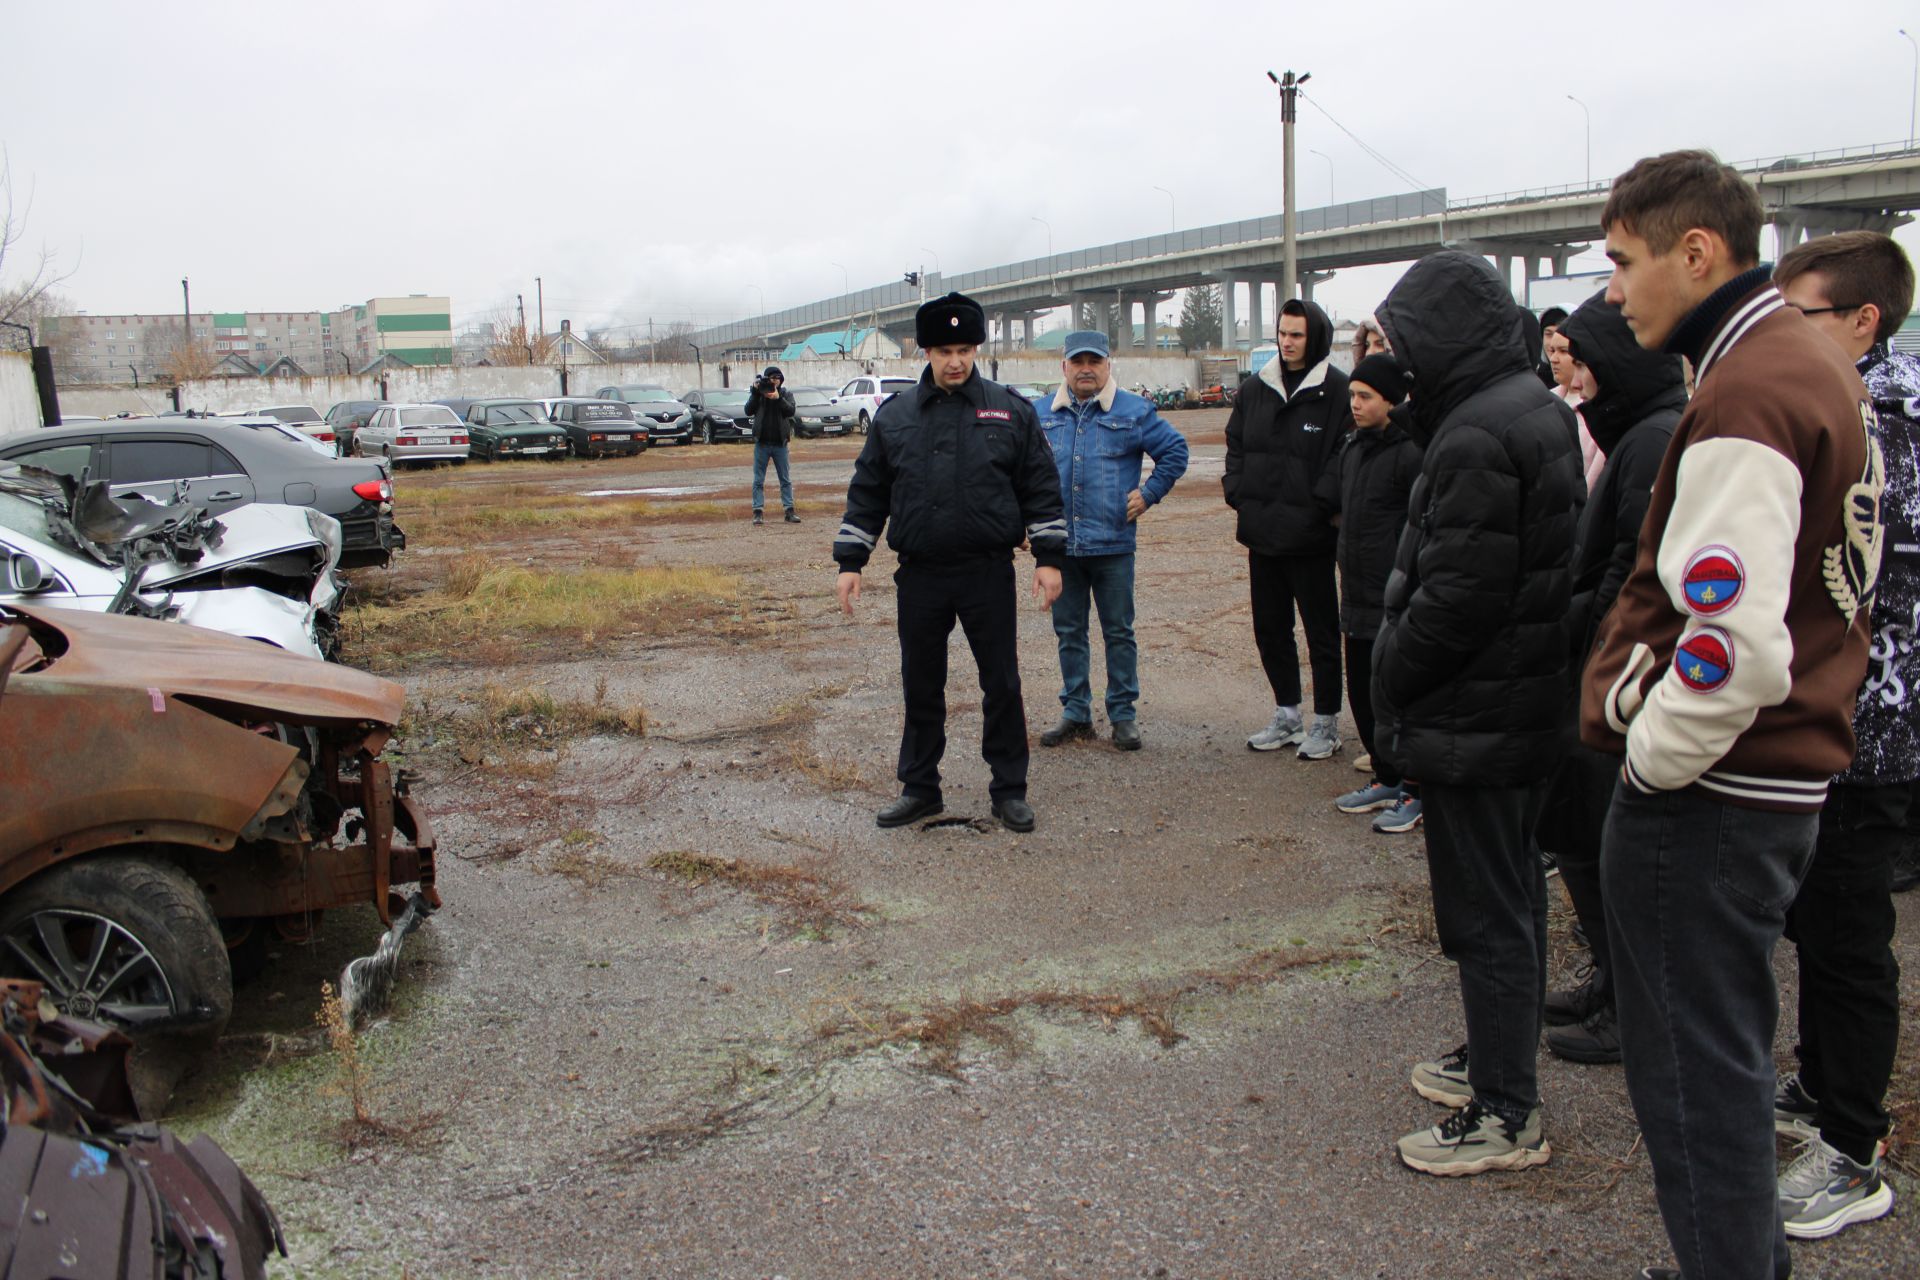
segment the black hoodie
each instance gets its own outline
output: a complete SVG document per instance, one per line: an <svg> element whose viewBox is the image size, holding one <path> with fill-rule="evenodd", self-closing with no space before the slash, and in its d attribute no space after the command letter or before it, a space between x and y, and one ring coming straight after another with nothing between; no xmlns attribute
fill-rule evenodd
<svg viewBox="0 0 1920 1280"><path fill-rule="evenodd" d="M1331 554L1337 533L1330 520L1336 499L1337 473L1331 465L1352 424L1347 375L1331 366L1332 324L1316 303L1294 303L1305 313L1308 335L1304 372L1290 396L1284 387L1284 365L1278 356L1241 384L1226 429L1227 450L1223 480L1224 499L1238 514L1236 538L1254 552L1271 555Z"/></svg>
<svg viewBox="0 0 1920 1280"><path fill-rule="evenodd" d="M1589 433L1607 460L1584 509L1576 542L1568 632L1575 662L1583 666L1600 624L1634 566L1640 530L1668 443L1687 404L1682 366L1678 357L1641 348L1618 308L1607 304L1603 290L1585 302L1560 326L1574 357L1592 371L1599 393L1578 407Z"/></svg>
<svg viewBox="0 0 1920 1280"><path fill-rule="evenodd" d="M1413 434L1429 438L1385 596L1385 617L1374 650L1375 745L1407 776L1434 782L1489 787L1526 785L1546 778L1558 762L1571 672L1566 632L1572 546L1582 485L1580 456L1571 412L1534 377L1524 344L1521 312L1492 266L1476 255L1446 250L1412 266L1376 312L1392 349L1412 377Z"/></svg>

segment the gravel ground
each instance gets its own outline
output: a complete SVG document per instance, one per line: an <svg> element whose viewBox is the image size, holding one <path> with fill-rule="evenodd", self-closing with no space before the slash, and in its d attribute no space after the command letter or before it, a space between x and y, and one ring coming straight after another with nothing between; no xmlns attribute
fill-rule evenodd
<svg viewBox="0 0 1920 1280"><path fill-rule="evenodd" d="M1247 752L1243 739L1270 714L1245 614L1246 566L1219 495L1221 413L1177 415L1197 446L1191 473L1143 524L1137 589L1146 750L1121 755L1103 741L1035 752L1031 790L1040 829L1023 837L980 823L882 833L871 812L890 797L900 709L888 554L876 557L856 619L836 613L829 546L857 441L795 444L804 525L746 526L745 449L696 448L619 463L473 468L400 480L403 525L409 487L535 481L570 491L671 486L739 513L483 549L534 562L705 564L740 575L745 599L735 615L653 639L622 639L482 670L441 663L400 672L415 698L451 707L489 680L646 705L647 737L580 741L509 771L429 750L414 760L442 842L442 910L409 945L394 1013L361 1038L364 1125L354 1129L342 1065L312 1028L320 981L373 939L369 912L341 918L246 989L220 1053L182 1089L177 1122L226 1142L282 1212L295 1247L279 1276L1034 1276L1623 1277L1668 1255L1619 1070L1540 1060L1553 1163L1535 1172L1441 1181L1399 1167L1391 1141L1441 1114L1407 1087L1408 1067L1463 1038L1453 970L1434 952L1420 837L1377 837L1329 803L1354 784L1353 753L1319 764ZM663 850L798 867L864 910L853 924L809 922L722 882L696 886L646 868ZM1891 1217L1794 1250L1802 1277L1920 1274L1920 1185L1902 1175ZM984 819L988 805L971 660L956 635L946 776L949 818ZM1036 733L1058 714L1052 632L1030 601L1020 625L1028 720ZM1910 975L1920 970L1914 894L1903 900L1898 950ZM455 548L415 547L403 573L424 573ZM1780 968L1791 1045L1791 952Z"/></svg>

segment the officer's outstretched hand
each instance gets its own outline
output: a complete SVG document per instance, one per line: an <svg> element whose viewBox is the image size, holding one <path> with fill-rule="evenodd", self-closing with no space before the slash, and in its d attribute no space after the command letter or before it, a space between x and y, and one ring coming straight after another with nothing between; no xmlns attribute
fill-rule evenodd
<svg viewBox="0 0 1920 1280"><path fill-rule="evenodd" d="M1036 567L1034 582L1034 595L1042 608L1050 608L1062 592L1062 575L1058 568L1043 566Z"/></svg>
<svg viewBox="0 0 1920 1280"><path fill-rule="evenodd" d="M836 589L837 598L841 608L848 617L852 617L854 612L853 606L861 592L861 573L844 571L838 575ZM1059 576L1056 570L1055 578L1054 595L1059 593Z"/></svg>

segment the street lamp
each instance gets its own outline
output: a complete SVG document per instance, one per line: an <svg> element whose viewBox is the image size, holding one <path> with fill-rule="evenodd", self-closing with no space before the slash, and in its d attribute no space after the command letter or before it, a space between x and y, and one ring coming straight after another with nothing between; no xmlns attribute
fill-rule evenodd
<svg viewBox="0 0 1920 1280"><path fill-rule="evenodd" d="M1328 154L1317 149L1309 148L1310 153L1315 154L1327 162L1329 169L1329 197L1328 201L1329 207L1335 203L1334 162Z"/></svg>
<svg viewBox="0 0 1920 1280"><path fill-rule="evenodd" d="M850 295L851 291L850 286L850 279L847 269L844 265L837 262L830 261L830 265L834 266L840 269L843 275L843 296Z"/></svg>
<svg viewBox="0 0 1920 1280"><path fill-rule="evenodd" d="M1914 67L1912 87L1910 91L1910 121L1908 143L1910 149L1914 146L1916 133L1920 133L1920 128L1916 128L1916 121L1920 119L1920 43L1902 28L1897 31L1914 48Z"/></svg>
<svg viewBox="0 0 1920 1280"><path fill-rule="evenodd" d="M759 298L759 310L762 315L766 312L766 306L764 298L764 293L760 286L750 283L747 287L755 292Z"/></svg>
<svg viewBox="0 0 1920 1280"><path fill-rule="evenodd" d="M1175 197L1169 189L1155 185L1153 189L1167 195L1169 202L1170 233L1177 231L1177 219Z"/></svg>
<svg viewBox="0 0 1920 1280"><path fill-rule="evenodd" d="M943 274L943 270L938 253L926 247L922 246L922 252L926 253L934 259L935 265L935 271Z"/></svg>
<svg viewBox="0 0 1920 1280"><path fill-rule="evenodd" d="M1591 187L1591 117L1589 108L1583 101L1568 93L1567 99L1582 108L1585 123L1585 184Z"/></svg>
<svg viewBox="0 0 1920 1280"><path fill-rule="evenodd" d="M1032 216L1030 220L1037 222L1046 228L1048 240L1048 255L1050 259L1053 255L1053 235L1050 223L1046 220L1037 216Z"/></svg>

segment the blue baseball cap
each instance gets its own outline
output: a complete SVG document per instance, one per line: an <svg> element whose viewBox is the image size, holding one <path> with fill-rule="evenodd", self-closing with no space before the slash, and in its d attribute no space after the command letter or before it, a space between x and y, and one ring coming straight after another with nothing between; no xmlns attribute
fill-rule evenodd
<svg viewBox="0 0 1920 1280"><path fill-rule="evenodd" d="M1095 353L1104 358L1109 358L1110 354L1108 336L1102 331L1072 331L1066 335L1063 345L1064 358L1070 359L1076 355L1084 353Z"/></svg>

